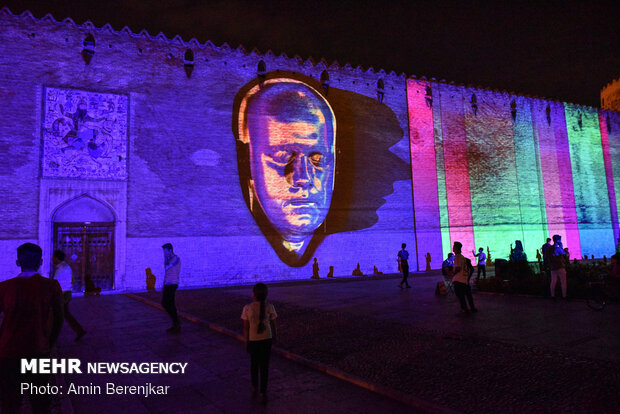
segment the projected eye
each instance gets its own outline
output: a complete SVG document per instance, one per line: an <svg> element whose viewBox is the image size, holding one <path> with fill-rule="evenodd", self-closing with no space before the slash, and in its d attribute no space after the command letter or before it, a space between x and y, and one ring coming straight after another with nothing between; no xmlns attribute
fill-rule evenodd
<svg viewBox="0 0 620 414"><path fill-rule="evenodd" d="M312 163L315 167L322 167L323 165L324 156L322 154L318 153L312 153L309 158Z"/></svg>
<svg viewBox="0 0 620 414"><path fill-rule="evenodd" d="M291 152L283 150L281 150L271 154L271 156L272 160L277 164L283 166L289 163L293 160L295 154Z"/></svg>

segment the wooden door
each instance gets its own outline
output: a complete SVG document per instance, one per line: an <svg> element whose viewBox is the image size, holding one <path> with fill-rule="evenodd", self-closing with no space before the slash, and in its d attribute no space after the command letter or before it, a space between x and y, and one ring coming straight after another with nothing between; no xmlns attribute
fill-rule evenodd
<svg viewBox="0 0 620 414"><path fill-rule="evenodd" d="M85 290L87 277L92 281L94 286L104 290L114 289L114 223L54 223L54 250L62 250L66 256L66 262L71 266L74 275L73 292L81 292Z"/></svg>

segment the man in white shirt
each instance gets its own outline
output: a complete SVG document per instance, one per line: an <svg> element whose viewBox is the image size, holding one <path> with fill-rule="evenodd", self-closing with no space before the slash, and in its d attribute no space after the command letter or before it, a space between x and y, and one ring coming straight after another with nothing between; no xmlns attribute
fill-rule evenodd
<svg viewBox="0 0 620 414"><path fill-rule="evenodd" d="M54 266L52 278L58 281L63 292L64 300L64 318L71 328L76 334L75 341L77 341L83 337L86 333L85 329L82 326L69 311L69 303L72 297L72 291L73 275L72 270L69 264L65 262L65 253L60 250L56 250L53 252L52 261Z"/></svg>
<svg viewBox="0 0 620 414"><path fill-rule="evenodd" d="M477 312L473 299L468 281L469 277L469 271L466 259L462 254L462 243L455 241L453 245L453 252L455 253L454 268L452 281L455 292L460 301L461 309L461 313L469 313L465 299L466 297L472 312Z"/></svg>
<svg viewBox="0 0 620 414"><path fill-rule="evenodd" d="M169 333L179 333L181 329L175 302L175 296L179 281L179 276L181 264L180 258L173 253L173 246L169 243L167 243L162 246L164 254L165 263L165 269L164 284L162 300L162 305L171 318L174 325L166 330Z"/></svg>

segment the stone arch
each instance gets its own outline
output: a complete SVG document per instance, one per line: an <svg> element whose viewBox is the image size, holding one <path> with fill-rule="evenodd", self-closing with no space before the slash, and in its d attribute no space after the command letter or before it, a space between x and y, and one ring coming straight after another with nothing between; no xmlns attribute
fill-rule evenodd
<svg viewBox="0 0 620 414"><path fill-rule="evenodd" d="M72 288L76 292L84 292L88 294L97 294L103 290L115 290L116 268L115 239L115 228L118 221L113 208L106 203L84 193L59 204L51 215L52 241L51 248L63 251L67 256L67 261L72 268L74 279Z"/></svg>
<svg viewBox="0 0 620 414"><path fill-rule="evenodd" d="M109 205L86 194L83 194L65 202L56 208L52 216L52 222L116 222L117 218L115 212Z"/></svg>

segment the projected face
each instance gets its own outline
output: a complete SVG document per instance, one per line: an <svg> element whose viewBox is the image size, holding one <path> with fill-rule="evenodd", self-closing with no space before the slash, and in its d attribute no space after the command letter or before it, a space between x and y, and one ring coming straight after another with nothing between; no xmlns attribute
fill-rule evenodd
<svg viewBox="0 0 620 414"><path fill-rule="evenodd" d="M272 79L250 91L240 109L242 122L240 135L249 145L249 155L252 195L258 202L273 227L285 241L285 248L296 252L323 222L327 214L332 197L335 161L334 147L335 141L335 124L332 110L322 96L308 85L291 79Z"/></svg>

